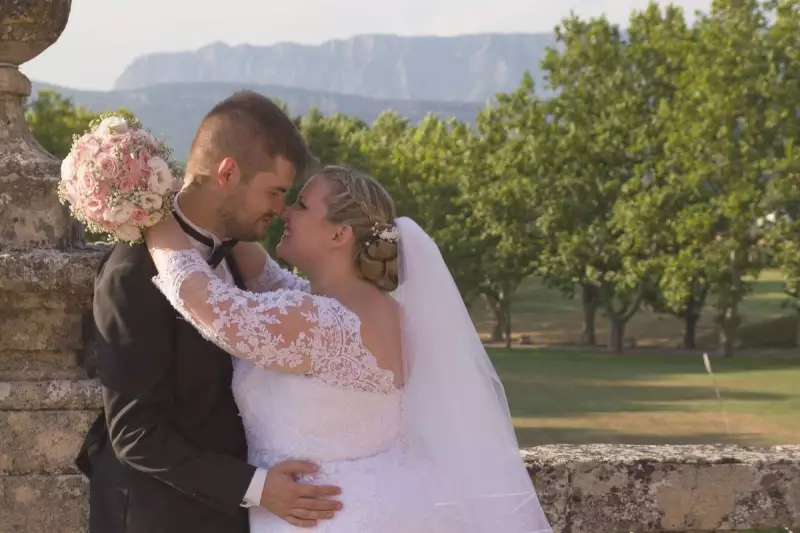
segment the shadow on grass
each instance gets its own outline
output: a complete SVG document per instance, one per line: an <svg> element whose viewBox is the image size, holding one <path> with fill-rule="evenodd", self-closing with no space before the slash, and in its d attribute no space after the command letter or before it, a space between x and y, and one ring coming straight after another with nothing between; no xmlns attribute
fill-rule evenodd
<svg viewBox="0 0 800 533"><path fill-rule="evenodd" d="M574 351L492 351L494 363L503 383L518 430L521 444L570 442L649 443L691 444L712 442L750 444L799 441L800 431L787 425L800 407L800 395L796 391L796 384L800 379L800 359L756 357L714 361L715 376L724 402L719 403L713 381L706 372L701 357L692 358L657 355L626 355L590 354Z"/></svg>
<svg viewBox="0 0 800 533"><path fill-rule="evenodd" d="M715 444L750 445L759 440L761 436L756 434L745 434L705 433L689 435L647 435L618 432L596 428L573 428L528 427L517 428L516 432L521 445L525 447L544 445L585 443L602 444L649 445L682 445Z"/></svg>
<svg viewBox="0 0 800 533"><path fill-rule="evenodd" d="M519 417L543 417L552 418L604 413L651 413L685 411L688 417L697 410L690 407L707 402L709 411L719 410L715 393L712 388L699 386L644 386L618 385L610 386L582 383L573 384L568 388L562 383L542 381L538 383L532 382L521 389L512 378L507 378L504 382L511 406L512 416ZM736 401L747 402L775 402L788 400L794 398L787 394L728 390L723 393L726 402ZM535 386L536 394L527 398L525 392Z"/></svg>
<svg viewBox="0 0 800 533"><path fill-rule="evenodd" d="M508 377L523 376L527 379L535 379L538 375L547 379L562 379L569 380L585 378L593 380L630 381L658 379L667 379L675 375L697 376L701 377L707 375L701 353L665 355L657 353L612 354L599 351L589 352L577 349L552 350L526 349L488 349L489 353L498 371ZM723 358L711 356L713 372L718 375L753 372L771 372L787 370L800 371L800 357L777 357L763 356Z"/></svg>

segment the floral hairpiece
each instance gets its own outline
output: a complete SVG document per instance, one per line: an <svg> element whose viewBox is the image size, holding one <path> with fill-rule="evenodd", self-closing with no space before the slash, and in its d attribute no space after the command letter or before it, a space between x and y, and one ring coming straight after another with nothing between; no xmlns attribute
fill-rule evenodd
<svg viewBox="0 0 800 533"><path fill-rule="evenodd" d="M399 240L399 233L396 226L392 225L388 228L382 227L380 223L374 223L372 230L373 236L382 241L390 243L397 243Z"/></svg>

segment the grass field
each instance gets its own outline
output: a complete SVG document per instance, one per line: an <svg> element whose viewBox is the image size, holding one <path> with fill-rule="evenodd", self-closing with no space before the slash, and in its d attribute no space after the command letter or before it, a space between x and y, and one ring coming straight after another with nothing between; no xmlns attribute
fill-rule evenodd
<svg viewBox="0 0 800 533"><path fill-rule="evenodd" d="M582 325L582 317L579 298L569 299L556 290L548 289L536 278L531 278L521 285L512 304L512 320L514 335L529 335L534 343L548 345L572 345L579 339ZM779 272L766 270L757 280L752 280L752 291L739 308L743 319L741 331L743 340L747 346L791 346L798 317L780 304L786 299L782 292L783 285ZM626 329L626 338L634 338L638 347L678 347L682 339L682 322L668 315L659 315L643 308L631 321ZM710 311L707 307L698 325L698 345L704 348L714 348L717 340ZM479 330L483 335L491 331L492 317L484 303L480 301L475 303L472 315ZM597 317L597 340L601 345L606 342L608 332L607 321L599 311Z"/></svg>
<svg viewBox="0 0 800 533"><path fill-rule="evenodd" d="M751 445L797 444L800 440L800 387L800 357L784 356L750 356L728 359L712 358L712 363L724 402L718 402L711 377L706 373L701 356L675 355L618 355L582 352L578 350L547 350L518 348L513 350L489 349L505 387L521 446L562 443L679 444L724 443Z"/></svg>

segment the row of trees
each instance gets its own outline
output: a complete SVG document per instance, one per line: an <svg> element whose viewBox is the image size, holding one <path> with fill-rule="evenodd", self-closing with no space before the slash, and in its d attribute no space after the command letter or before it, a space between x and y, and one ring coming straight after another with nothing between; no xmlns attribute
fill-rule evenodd
<svg viewBox="0 0 800 533"><path fill-rule="evenodd" d="M685 346L694 348L696 324L704 307L710 307L719 327L721 352L731 356L740 320L739 306L749 287L745 280L770 266L779 266L787 277L786 291L792 305L799 313L798 284L800 277L800 113L800 4L796 1L718 0L690 26L680 8L651 4L646 10L633 13L625 32L603 18L586 21L573 16L556 29L559 47L550 51L542 64L548 83L558 94L547 102L537 98L532 79L526 76L517 91L503 96L478 114L475 126L429 117L416 126L388 112L370 127L349 117L309 114L300 122L316 153L326 162L338 161L369 169L391 189L403 211L417 218L440 244L466 298L479 294L488 300L496 316L495 338L510 340L511 300L519 283L534 272L567 295L580 297L584 312L583 343L595 344L595 317L600 310L611 324L610 348L621 351L626 323L644 304L685 321Z"/></svg>
<svg viewBox="0 0 800 533"><path fill-rule="evenodd" d="M573 16L557 27L558 47L549 51L541 66L556 97L540 100L529 75L513 93L501 95L478 114L473 125L429 116L417 125L389 111L370 126L354 117L311 112L297 121L315 153L323 163L343 163L371 172L392 192L401 213L415 218L438 243L467 302L485 297L495 315L494 340L511 340L511 300L521 281L534 273L569 297L579 297L584 311L583 343L596 344L595 321L599 311L611 322L610 349L620 351L627 322L644 304L685 321L685 346L694 347L695 327L703 309L710 306L719 328L721 352L731 356L740 320L739 306L748 289L746 279L773 265L783 269L790 304L800 313L800 158L797 145L800 140L800 8L796 0L715 0L709 13L700 15L691 26L680 8L654 5L632 14L625 33L604 18L585 20Z"/></svg>

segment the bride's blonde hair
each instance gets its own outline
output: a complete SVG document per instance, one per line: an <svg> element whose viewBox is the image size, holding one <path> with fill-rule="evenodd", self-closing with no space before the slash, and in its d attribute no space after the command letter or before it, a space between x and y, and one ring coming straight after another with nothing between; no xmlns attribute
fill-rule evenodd
<svg viewBox="0 0 800 533"><path fill-rule="evenodd" d="M330 183L331 191L324 201L327 212L327 218L333 223L352 227L356 241L353 256L356 269L362 277L384 291L394 291L398 285L398 244L394 222L396 215L395 205L387 190L373 178L367 175L343 166L326 166L316 173L313 178L322 177Z"/></svg>

